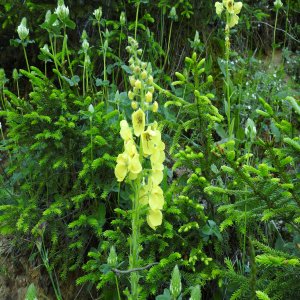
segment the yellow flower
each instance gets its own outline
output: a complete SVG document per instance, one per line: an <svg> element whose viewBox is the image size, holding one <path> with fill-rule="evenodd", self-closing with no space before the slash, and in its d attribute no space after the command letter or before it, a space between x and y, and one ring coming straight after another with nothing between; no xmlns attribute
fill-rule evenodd
<svg viewBox="0 0 300 300"><path fill-rule="evenodd" d="M228 24L229 28L231 28L238 24L239 17L235 14L231 14L233 15L230 15Z"/></svg>
<svg viewBox="0 0 300 300"><path fill-rule="evenodd" d="M153 210L159 209L160 211L163 207L164 203L164 198L162 189L158 186L153 186L151 189L151 193L149 197L149 207Z"/></svg>
<svg viewBox="0 0 300 300"><path fill-rule="evenodd" d="M156 227L161 225L162 223L162 213L161 211L157 209L158 210L149 210L149 212L147 218L147 222L150 227L155 230L156 230Z"/></svg>
<svg viewBox="0 0 300 300"><path fill-rule="evenodd" d="M223 3L217 2L215 3L216 13L219 17L222 13L224 8Z"/></svg>
<svg viewBox="0 0 300 300"><path fill-rule="evenodd" d="M134 139L131 139L124 143L125 149L125 153L131 158L133 158L136 153L137 155L137 151L135 143L133 140Z"/></svg>
<svg viewBox="0 0 300 300"><path fill-rule="evenodd" d="M223 0L223 3L225 7L229 13L234 13L234 1L232 0Z"/></svg>
<svg viewBox="0 0 300 300"><path fill-rule="evenodd" d="M139 174L142 170L142 166L139 159L139 154L135 154L131 160L130 161L128 167L129 172L135 175Z"/></svg>
<svg viewBox="0 0 300 300"><path fill-rule="evenodd" d="M145 126L145 113L143 112L144 111L140 109L136 111L132 114L132 120L134 132L134 134L138 137L141 135L144 130Z"/></svg>
<svg viewBox="0 0 300 300"><path fill-rule="evenodd" d="M158 170L162 171L164 168L163 163L165 159L165 155L164 151L158 150L154 151L150 158L151 162L152 169L154 170Z"/></svg>
<svg viewBox="0 0 300 300"><path fill-rule="evenodd" d="M152 155L161 141L161 134L159 130L152 130L150 126L148 126L147 130L142 133L141 137L142 141L143 153L146 155Z"/></svg>
<svg viewBox="0 0 300 300"><path fill-rule="evenodd" d="M152 168L151 174L148 179L149 184L150 186L153 185L158 185L162 182L163 178L163 170L153 170Z"/></svg>
<svg viewBox="0 0 300 300"><path fill-rule="evenodd" d="M139 201L141 205L147 205L149 202L149 193L150 195L149 185L143 185L140 190L139 193Z"/></svg>
<svg viewBox="0 0 300 300"><path fill-rule="evenodd" d="M243 4L242 2L238 2L234 3L234 12L235 14L239 14L242 8Z"/></svg>
<svg viewBox="0 0 300 300"><path fill-rule="evenodd" d="M121 126L120 133L120 134L122 138L125 142L132 139L133 137L132 138L132 133L131 129L128 124L126 120L122 120L120 123L120 128Z"/></svg>
<svg viewBox="0 0 300 300"><path fill-rule="evenodd" d="M125 178L128 172L129 158L127 154L125 153L121 153L123 154L119 154L117 160L117 164L115 168L115 175L117 179L117 181L122 182Z"/></svg>

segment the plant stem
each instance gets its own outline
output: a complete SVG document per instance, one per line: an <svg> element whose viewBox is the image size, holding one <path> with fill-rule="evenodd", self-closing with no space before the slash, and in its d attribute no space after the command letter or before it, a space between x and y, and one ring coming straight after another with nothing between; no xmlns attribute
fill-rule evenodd
<svg viewBox="0 0 300 300"><path fill-rule="evenodd" d="M274 62L274 58L276 45L276 31L277 27L278 15L279 9L276 9L276 15L274 29L273 34L273 38L272 53L272 62L271 60L272 64Z"/></svg>
<svg viewBox="0 0 300 300"><path fill-rule="evenodd" d="M58 66L57 63L56 52L53 45L52 37L49 34L49 38L52 52L53 56L53 58L56 70L59 72ZM60 77L58 75L59 84L61 89L62 89L62 86Z"/></svg>
<svg viewBox="0 0 300 300"><path fill-rule="evenodd" d="M74 76L71 65L71 63L69 55L68 47L67 42L68 38L66 32L66 26L64 26L64 30L65 48L66 53L69 66L69 69L71 73L72 78Z"/></svg>
<svg viewBox="0 0 300 300"><path fill-rule="evenodd" d="M132 230L130 250L130 256L129 261L130 269L134 269L139 267L139 262L140 240L140 213L139 196L139 192L140 184L139 177L137 181L134 185L134 196L132 206ZM130 274L131 292L131 299L134 300L138 299L139 295L139 276L137 272L133 272Z"/></svg>
<svg viewBox="0 0 300 300"><path fill-rule="evenodd" d="M285 48L286 44L287 37L288 25L289 9L290 8L289 3L290 1L288 0L287 3L287 8L286 17L285 28L284 43L283 48Z"/></svg>
<svg viewBox="0 0 300 300"><path fill-rule="evenodd" d="M117 290L118 296L118 300L121 300L120 292L119 287L117 276L115 274L115 279Z"/></svg>
<svg viewBox="0 0 300 300"><path fill-rule="evenodd" d="M137 35L138 19L139 13L140 1L138 1L137 6L136 13L135 26L135 30L134 39L136 40Z"/></svg>
<svg viewBox="0 0 300 300"><path fill-rule="evenodd" d="M164 70L165 67L167 62L170 48L170 41L172 33L173 19L171 22L170 29L169 33L168 40L167 50L164 62L162 70Z"/></svg>
<svg viewBox="0 0 300 300"><path fill-rule="evenodd" d="M106 64L106 49L104 49L104 46L102 36L100 25L100 22L98 22L98 30L100 38L101 45L103 58L103 72L104 80L106 83L107 79ZM106 99L107 107L108 105L107 89L106 86L104 86L103 91L104 96Z"/></svg>
<svg viewBox="0 0 300 300"><path fill-rule="evenodd" d="M23 49L26 62L28 72L30 72L30 69L27 56L26 50L24 45L22 45Z"/></svg>
<svg viewBox="0 0 300 300"><path fill-rule="evenodd" d="M226 76L225 80L226 84L226 92L227 104L227 108L225 111L227 117L228 125L228 132L229 138L232 138L232 134L233 134L231 127L231 105L230 86L230 76L229 67L230 47L230 30L228 25L226 25L225 30L225 49L226 69ZM227 24L229 18L228 11L227 13Z"/></svg>

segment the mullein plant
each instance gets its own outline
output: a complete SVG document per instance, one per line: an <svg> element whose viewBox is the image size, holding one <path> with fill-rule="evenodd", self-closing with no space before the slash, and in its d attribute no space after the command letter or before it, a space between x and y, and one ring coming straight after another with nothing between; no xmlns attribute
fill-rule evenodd
<svg viewBox="0 0 300 300"><path fill-rule="evenodd" d="M227 103L225 103L225 112L227 117L228 125L228 132L229 138L233 138L233 133L234 121L231 121L231 99L232 95L230 95L230 76L229 69L230 47L230 29L237 25L239 20L238 14L239 14L243 6L242 2L234 2L234 0L223 0L223 2L216 2L215 5L217 15L220 17L225 10L226 19L225 32L225 47L226 69L226 93Z"/></svg>
<svg viewBox="0 0 300 300"><path fill-rule="evenodd" d="M139 267L140 261L139 255L141 247L140 242L140 227L143 222L142 216L146 213L147 215L146 219L149 226L154 230L162 224L162 211L164 203L163 189L159 186L163 179L163 175L165 155L164 151L165 145L161 139L161 133L156 122L148 123L149 112L157 112L158 108L158 103L153 101L153 92L154 92L152 71L151 64L141 61L142 50L138 48L138 44L133 38L129 38L129 45L127 49L131 56L129 63L133 74L129 79L132 90L128 91L128 96L131 101L131 106L134 111L132 114L132 126L125 120L120 121L120 133L121 137L124 141L124 152L118 155L115 170L115 175L119 183L124 181L131 187L132 193L132 232L130 240L130 249L129 266L131 270ZM138 299L140 291L139 282L139 275L135 272L131 272L131 299Z"/></svg>

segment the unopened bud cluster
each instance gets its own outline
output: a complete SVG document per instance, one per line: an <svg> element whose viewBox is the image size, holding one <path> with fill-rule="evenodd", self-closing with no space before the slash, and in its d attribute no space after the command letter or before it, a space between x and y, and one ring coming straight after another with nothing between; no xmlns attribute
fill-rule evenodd
<svg viewBox="0 0 300 300"><path fill-rule="evenodd" d="M131 101L131 107L135 110L141 107L145 110L151 110L156 113L158 109L158 103L155 101L153 104L153 98L154 88L153 83L152 68L150 63L143 62L140 58L142 54L142 49L138 49L138 44L133 38L129 37L129 46L125 49L131 54L131 58L129 60L129 66L133 74L133 75L129 77L130 84L132 88L128 93L128 96Z"/></svg>
<svg viewBox="0 0 300 300"><path fill-rule="evenodd" d="M24 41L28 36L29 34L29 29L27 27L27 21L25 17L24 17L21 22L21 23L17 28L17 30L20 40Z"/></svg>
<svg viewBox="0 0 300 300"><path fill-rule="evenodd" d="M66 6L65 5L63 0L59 0L58 3L58 5L56 9L55 8L55 13L57 16L62 22L66 20L69 16L69 8Z"/></svg>

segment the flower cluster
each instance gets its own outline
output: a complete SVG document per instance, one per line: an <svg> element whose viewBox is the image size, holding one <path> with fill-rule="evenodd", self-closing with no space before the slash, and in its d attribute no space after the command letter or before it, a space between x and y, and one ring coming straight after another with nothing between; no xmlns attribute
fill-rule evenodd
<svg viewBox="0 0 300 300"><path fill-rule="evenodd" d="M68 18L69 14L69 8L64 4L64 0L58 0L58 5L54 12L55 12L55 13L62 22Z"/></svg>
<svg viewBox="0 0 300 300"><path fill-rule="evenodd" d="M157 122L146 125L146 118L145 111L152 109L152 111L157 111L158 106L157 102L151 103L154 90L152 88L153 78L151 74L151 65L143 62L138 57L140 52L137 43L132 39L130 39L130 45L127 50L133 55L130 59L130 64L133 74L130 78L131 85L133 89L129 95L132 101L132 106L135 111L132 114L132 128L125 119L120 122L120 134L124 142L124 152L118 155L115 170L115 176L120 183L125 180L134 181L138 184L138 202L143 207L148 206L147 224L155 230L162 222L162 212L164 201L163 192L159 185L163 179L163 175L165 155L164 151L165 145L162 141ZM143 165L148 166L143 169Z"/></svg>
<svg viewBox="0 0 300 300"><path fill-rule="evenodd" d="M143 62L140 58L142 54L142 49L138 49L138 43L132 38L130 36L128 40L130 45L126 48L128 52L132 55L129 61L129 66L134 75L129 77L130 84L133 89L128 92L128 96L131 101L131 107L135 110L140 106L147 110L152 109L153 112L157 112L158 108L158 104L156 101L152 104L154 90L153 83L152 68L150 63ZM140 101L140 104L137 103Z"/></svg>
<svg viewBox="0 0 300 300"><path fill-rule="evenodd" d="M223 0L223 2L216 2L215 5L217 15L221 16L222 13L224 9L225 8L227 12L227 24L229 28L231 28L238 24L238 20L239 20L238 14L240 13L242 6L243 5L242 2L234 2L234 0Z"/></svg>

